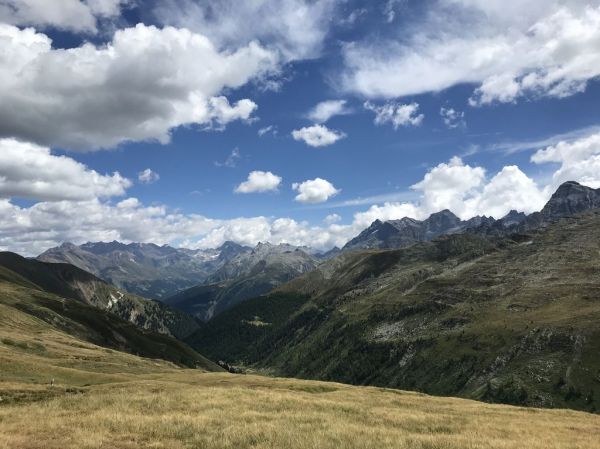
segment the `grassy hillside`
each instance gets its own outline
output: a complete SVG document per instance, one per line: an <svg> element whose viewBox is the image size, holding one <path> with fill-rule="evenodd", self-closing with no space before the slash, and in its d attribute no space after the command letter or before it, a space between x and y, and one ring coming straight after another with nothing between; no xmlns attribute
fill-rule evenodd
<svg viewBox="0 0 600 449"><path fill-rule="evenodd" d="M186 337L199 328L199 324L193 317L158 302L126 293L85 271L75 266L64 263L49 263L25 258L19 255L8 252L0 252L0 279L20 285L58 295L65 298L69 298L111 313L144 329L180 338Z"/></svg>
<svg viewBox="0 0 600 449"><path fill-rule="evenodd" d="M270 323L259 299L249 302L245 309L236 308L212 321L189 341L201 352L235 363L271 370L281 375L410 389L440 395L455 395L487 401L547 407L567 407L592 411L600 410L600 233L600 213L592 213L565 220L542 231L506 240L491 240L465 235L452 236L400 250L346 254L291 282L269 297L270 315L278 318ZM223 329L233 329L240 338L226 346L222 344Z"/></svg>
<svg viewBox="0 0 600 449"><path fill-rule="evenodd" d="M139 364L141 359L124 353L135 354L149 358L166 360L173 363L155 362L164 365L176 365L218 370L216 366L184 344L168 336L144 331L113 315L82 303L1 280L0 285L0 365L2 369L2 380L19 380L25 378L34 382L48 382L50 378L63 379L77 378L79 383L85 383L86 376L95 376L104 371L115 372ZM13 275L4 268L0 273L5 278L19 276ZM71 371L71 365L82 367L80 372Z"/></svg>
<svg viewBox="0 0 600 449"><path fill-rule="evenodd" d="M62 384L53 386L54 396L40 401L0 405L0 447L14 449L92 449L103 447L114 449L151 448L172 449L187 448L232 449L260 448L269 449L387 449L523 449L595 449L600 438L600 416L564 410L542 410L493 405L458 399L429 397L421 394L365 387L354 387L338 384L224 374L205 374L187 370L163 370L134 375L123 373L82 388L66 390ZM11 387L0 381L3 395Z"/></svg>

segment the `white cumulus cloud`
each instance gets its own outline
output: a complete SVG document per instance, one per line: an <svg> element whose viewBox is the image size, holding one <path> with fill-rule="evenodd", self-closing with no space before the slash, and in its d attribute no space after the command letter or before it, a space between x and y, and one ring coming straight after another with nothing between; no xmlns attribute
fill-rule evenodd
<svg viewBox="0 0 600 449"><path fill-rule="evenodd" d="M98 198L124 195L127 188L131 186L131 182L117 173L110 175L102 175L69 157L53 155L49 148L6 138L0 140L0 196L5 198L16 197L47 201L72 200L88 200Z"/></svg>
<svg viewBox="0 0 600 449"><path fill-rule="evenodd" d="M317 123L323 123L327 122L330 118L337 115L341 115L348 114L351 112L346 105L348 101L344 100L329 100L318 103L306 116L311 120Z"/></svg>
<svg viewBox="0 0 600 449"><path fill-rule="evenodd" d="M117 31L107 45L97 46L90 43L66 50L53 48L49 37L32 29L23 29L0 23L0 136L13 137L49 146L85 150L113 147L123 142L155 140L166 144L174 127L196 125L221 127L234 120L248 120L257 105L249 99L242 99L232 105L221 93L226 88L236 88L264 75L276 66L276 55L253 42L234 51L220 52L206 36L183 29L164 28L142 25Z"/></svg>
<svg viewBox="0 0 600 449"><path fill-rule="evenodd" d="M155 172L149 168L146 169L138 173L138 179L141 183L148 184L154 183L158 181L160 178L159 174Z"/></svg>
<svg viewBox="0 0 600 449"><path fill-rule="evenodd" d="M228 99L223 96L209 98L209 107L211 120L215 122L218 128L223 129L224 126L229 123L236 120L241 120L248 121L253 113L259 106L251 100L247 99L240 100L233 105L231 105Z"/></svg>
<svg viewBox="0 0 600 449"><path fill-rule="evenodd" d="M441 163L429 171L420 182L412 186L412 188L422 193L422 207L428 212L435 212L444 209L449 209L460 216L466 213L464 202L465 197L475 192L482 184L485 178L485 170L481 167L473 167L464 164L462 160L458 157L454 157L447 163Z"/></svg>
<svg viewBox="0 0 600 449"><path fill-rule="evenodd" d="M402 126L417 126L421 124L424 118L424 115L418 113L419 106L417 103L403 104L396 102L390 102L379 106L368 101L364 103L364 108L375 113L375 117L374 124L381 125L391 123L395 130Z"/></svg>
<svg viewBox="0 0 600 449"><path fill-rule="evenodd" d="M321 203L327 201L330 197L334 196L340 192L340 190L335 188L333 184L326 180L321 178L316 178L314 179L305 181L301 183L293 183L292 188L299 193L295 198L296 201L304 203Z"/></svg>
<svg viewBox="0 0 600 449"><path fill-rule="evenodd" d="M249 173L247 180L238 185L235 190L236 193L258 193L272 191L276 191L282 181L281 177L276 175L271 172L259 171L253 171Z"/></svg>
<svg viewBox="0 0 600 449"><path fill-rule="evenodd" d="M293 138L298 141L303 141L308 145L314 147L319 147L331 145L337 142L337 141L346 137L344 133L327 128L326 126L317 124L309 127L304 127L297 130L293 130L292 133Z"/></svg>
<svg viewBox="0 0 600 449"><path fill-rule="evenodd" d="M531 161L537 164L552 163L559 163L560 167L553 173L551 189L566 181L573 180L595 188L600 188L600 133L593 133L593 134L571 141L562 141L552 146L539 150L533 154Z"/></svg>

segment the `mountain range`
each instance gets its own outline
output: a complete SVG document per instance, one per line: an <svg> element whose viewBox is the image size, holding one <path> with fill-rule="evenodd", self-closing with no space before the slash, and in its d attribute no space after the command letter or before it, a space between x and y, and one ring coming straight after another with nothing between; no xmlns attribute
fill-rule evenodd
<svg viewBox="0 0 600 449"><path fill-rule="evenodd" d="M69 263L89 272L110 283L131 293L153 299L163 299L187 288L197 285L227 262L239 254L251 249L232 242L226 242L217 249L197 250L174 248L168 245L160 246L150 243L134 243L126 244L114 241L106 243L102 242L88 243L79 246L69 243L48 250L38 256L38 260L45 262Z"/></svg>
<svg viewBox="0 0 600 449"><path fill-rule="evenodd" d="M492 217L478 216L463 221L448 209L433 214L423 221L406 217L399 220L390 220L386 221L376 220L356 237L351 240L343 247L343 251L371 249L393 249L405 247L418 242L429 241L442 235L469 233L487 235L504 236L542 227L559 218L565 217L588 210L600 207L600 189L593 189L571 181L562 183L542 210L529 215L513 210L499 220Z"/></svg>
<svg viewBox="0 0 600 449"><path fill-rule="evenodd" d="M315 268L319 262L338 254L335 250L322 254L308 248L301 248L286 244L274 245L263 242L252 248L228 242L215 249L194 250L138 243L124 244L119 242L83 244L79 246L68 243L48 250L39 256L36 260L52 263L68 263L90 272L125 291L149 298L154 298L201 319L206 320L235 304L246 299L266 293L291 279Z"/></svg>
<svg viewBox="0 0 600 449"><path fill-rule="evenodd" d="M230 364L265 370L278 375L418 390L431 394L460 396L488 401L549 407L566 407L594 411L600 409L600 359L600 311L598 279L600 272L600 191L567 182L557 190L541 212L526 217L513 213L488 225L502 231L496 234L483 232L484 223L468 232L453 233L395 250L347 251L262 297L248 300L213 318L186 341L206 356L223 358Z"/></svg>
<svg viewBox="0 0 600 449"><path fill-rule="evenodd" d="M397 220L390 220L386 221L376 220L356 237L349 241L342 249L343 251L382 248L392 249L404 247L417 242L432 240L440 235L461 233L470 228L495 222L494 218L482 217L475 217L466 221L462 220L448 209L435 213L425 220L421 221L407 217Z"/></svg>
<svg viewBox="0 0 600 449"><path fill-rule="evenodd" d="M135 243L89 243L79 246L67 243L47 251L37 258L43 261L72 263L127 291L151 298L157 298L174 307L205 321L238 303L253 297L262 295L293 278L313 269L321 263L345 252L372 249L398 249L420 242L430 241L444 235L467 233L488 236L502 237L542 227L558 218L596 207L600 204L598 191L571 181L560 186L543 210L529 215L513 210L499 220L481 215L464 221L448 210L439 211L422 221L406 217L399 220L375 221L340 250L336 248L326 253L319 253L309 248L299 248L288 245L273 245L261 242L253 249L229 241L215 249L199 250Z"/></svg>

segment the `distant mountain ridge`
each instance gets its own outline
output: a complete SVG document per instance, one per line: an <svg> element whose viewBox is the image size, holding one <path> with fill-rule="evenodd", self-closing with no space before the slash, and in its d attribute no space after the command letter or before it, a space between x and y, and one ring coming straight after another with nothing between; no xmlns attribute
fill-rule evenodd
<svg viewBox="0 0 600 449"><path fill-rule="evenodd" d="M259 243L255 248L248 252L241 253L226 263L208 278L205 283L179 293L165 300L167 304L180 309L205 321L235 305L248 299L265 294L282 284L292 279L316 268L321 261L309 253L305 249L286 244L275 245L268 243Z"/></svg>
<svg viewBox="0 0 600 449"><path fill-rule="evenodd" d="M429 241L441 235L461 233L469 228L494 222L492 217L479 216L463 221L448 209L430 215L426 220L421 221L407 217L397 220L390 220L386 221L376 220L356 237L349 241L342 249L343 251L368 249L399 248L418 242Z"/></svg>
<svg viewBox="0 0 600 449"><path fill-rule="evenodd" d="M530 230L545 226L561 218L600 207L600 190L587 187L573 181L562 183L541 211L529 215L513 210L503 217L499 219L483 216L478 216L463 221L449 210L445 210L433 214L427 219L422 221L406 217L399 220L390 220L386 221L376 220L367 228L345 245L342 250L347 251L370 249L393 249L402 248L418 242L430 241L439 236L462 233L496 236L506 236L512 233L526 232Z"/></svg>
<svg viewBox="0 0 600 449"><path fill-rule="evenodd" d="M567 181L559 186L541 211L526 215L512 211L503 219L481 225L467 230L469 232L482 235L505 236L518 233L525 233L529 231L545 227L562 218L568 217L594 209L600 208L600 189L595 189L585 186L573 181Z"/></svg>
<svg viewBox="0 0 600 449"><path fill-rule="evenodd" d="M399 249L421 242L428 242L445 235L470 234L485 236L504 237L544 227L562 217L600 206L600 191L572 182L566 182L560 186L542 210L529 215L513 210L500 219L483 216L462 220L449 210L440 211L421 221L407 217L397 220L376 220L340 250L336 248L323 254L308 248L282 244L259 243L254 249L228 241L216 249L194 250L138 243L125 244L117 242L101 243L88 243L79 246L68 244L47 251L38 258L43 261L72 263L125 290L149 297L161 299L176 308L206 321L242 301L265 294L282 284L315 268L321 263L346 252L373 249Z"/></svg>
<svg viewBox="0 0 600 449"><path fill-rule="evenodd" d="M177 292L198 284L231 259L240 254L251 249L230 241L215 249L197 250L174 248L168 245L160 246L150 243L123 243L115 241L106 242L87 243L79 246L69 243L50 249L38 256L38 260L46 262L69 263L89 272L110 283L131 293L154 299L163 299Z"/></svg>

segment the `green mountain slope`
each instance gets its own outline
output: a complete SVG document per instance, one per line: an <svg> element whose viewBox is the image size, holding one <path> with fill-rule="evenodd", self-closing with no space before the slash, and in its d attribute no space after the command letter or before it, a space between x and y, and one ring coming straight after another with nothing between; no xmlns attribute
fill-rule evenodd
<svg viewBox="0 0 600 449"><path fill-rule="evenodd" d="M10 252L0 252L0 280L4 280L81 302L109 312L144 329L173 336L177 338L183 338L189 335L199 328L198 322L190 316L156 301L149 300L129 294L70 264L41 262L36 260L28 259Z"/></svg>
<svg viewBox="0 0 600 449"><path fill-rule="evenodd" d="M138 366L171 366L173 364L213 371L220 370L217 366L180 341L165 335L144 331L112 314L75 300L62 297L23 285L24 278L2 266L0 270L0 360L3 381L20 381L24 379L47 382L51 378L70 380L75 376L82 381L86 372L95 374L105 372L127 372ZM154 359L161 359L172 363L144 361L134 355ZM77 373L70 368L76 365L82 369L83 373Z"/></svg>
<svg viewBox="0 0 600 449"><path fill-rule="evenodd" d="M600 213L594 212L564 219L541 230L507 239L487 239L471 235L453 235L399 250L345 254L292 281L267 297L269 309L267 314L263 297L252 300L215 318L188 340L194 347L211 357L271 370L283 375L412 389L438 395L455 395L488 401L554 407L568 407L593 411L600 409ZM226 346L222 340L227 332L231 341Z"/></svg>

